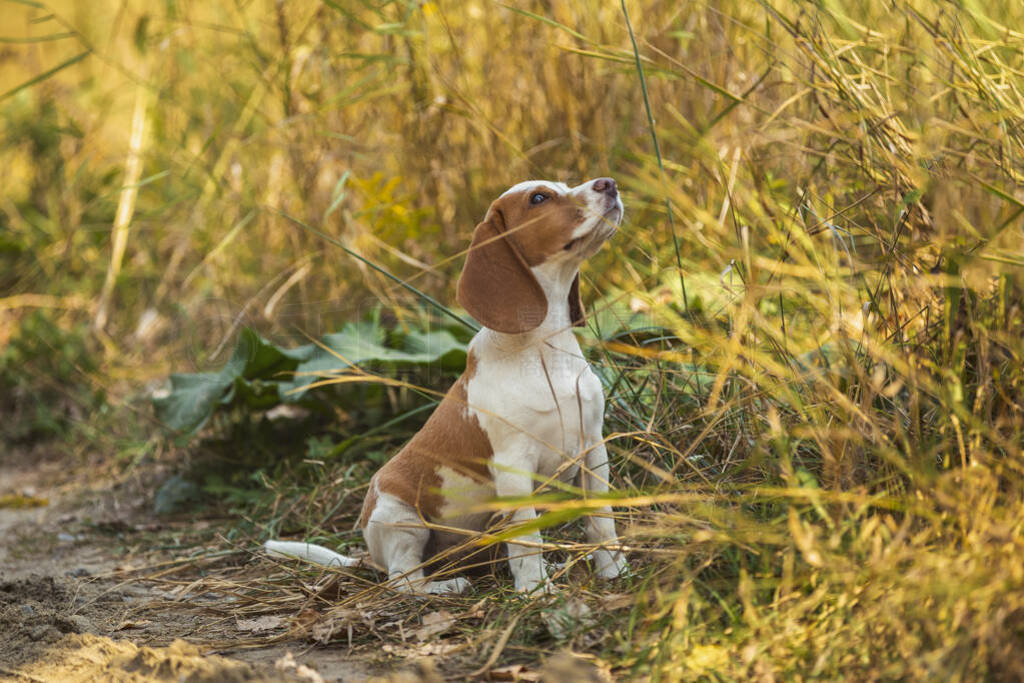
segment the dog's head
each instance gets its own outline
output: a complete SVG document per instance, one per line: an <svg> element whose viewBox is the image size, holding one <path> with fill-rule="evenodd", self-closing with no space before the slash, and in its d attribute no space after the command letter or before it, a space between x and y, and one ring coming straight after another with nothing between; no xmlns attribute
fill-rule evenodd
<svg viewBox="0 0 1024 683"><path fill-rule="evenodd" d="M492 203L483 222L476 227L464 269L458 284L458 302L486 327L504 333L524 333L539 326L546 316L549 303L537 276L546 273L556 280L559 273L573 278L567 298L573 325L584 325L584 314L579 294L578 269L580 264L599 250L602 244L616 232L624 210L615 183L611 178L598 178L571 188L561 182L527 181L513 186Z"/></svg>

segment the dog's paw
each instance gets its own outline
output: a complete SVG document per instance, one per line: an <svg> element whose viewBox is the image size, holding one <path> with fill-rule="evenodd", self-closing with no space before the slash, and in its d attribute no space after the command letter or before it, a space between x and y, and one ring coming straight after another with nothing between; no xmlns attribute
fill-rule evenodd
<svg viewBox="0 0 1024 683"><path fill-rule="evenodd" d="M460 594L468 591L471 586L470 581L463 577L456 577L451 579L427 583L423 588L421 592L429 594Z"/></svg>
<svg viewBox="0 0 1024 683"><path fill-rule="evenodd" d="M592 552L591 559L594 564L595 574L602 579L613 579L629 574L629 566L622 552L616 552L600 549Z"/></svg>
<svg viewBox="0 0 1024 683"><path fill-rule="evenodd" d="M550 594L556 591L556 586L551 580L547 578L535 579L521 581L518 579L515 580L515 587L516 591L525 595Z"/></svg>

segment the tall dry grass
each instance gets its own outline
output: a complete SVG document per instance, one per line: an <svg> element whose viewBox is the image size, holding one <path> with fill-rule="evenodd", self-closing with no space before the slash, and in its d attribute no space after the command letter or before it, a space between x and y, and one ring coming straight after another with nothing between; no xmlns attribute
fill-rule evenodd
<svg viewBox="0 0 1024 683"><path fill-rule="evenodd" d="M2 315L14 331L30 306L47 305L60 325L90 319L110 265L111 235L126 168L136 152L144 163L125 253L104 326L105 362L94 376L137 375L212 363L241 323L280 339L329 331L379 301L402 325L421 302L280 214L317 226L377 264L447 302L471 228L498 191L526 177L578 180L611 173L620 183L628 207L624 230L583 272L592 312L587 345L607 382L612 454L618 467L625 538L639 567L635 608L602 621L607 638L589 647L625 670L671 679L708 677L1019 678L1024 606L1022 503L1022 162L1024 6L992 0L850 3L767 1L714 3L626 2L636 39L635 53L620 5L609 3L256 3L224 6L66 3L8 5L4 34L33 40L6 44L1 88L4 261ZM139 87L146 89L145 137L137 153L128 140ZM85 52L87 56L20 91L16 86Z"/></svg>

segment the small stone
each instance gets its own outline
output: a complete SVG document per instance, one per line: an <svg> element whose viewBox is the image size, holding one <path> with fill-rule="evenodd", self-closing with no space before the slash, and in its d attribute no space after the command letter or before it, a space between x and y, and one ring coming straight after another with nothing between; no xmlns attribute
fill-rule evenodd
<svg viewBox="0 0 1024 683"><path fill-rule="evenodd" d="M22 612L25 617L31 617L35 615L35 610L30 605L26 604L21 604L20 608Z"/></svg>
<svg viewBox="0 0 1024 683"><path fill-rule="evenodd" d="M35 641L41 641L52 642L60 638L60 632L53 626L49 624L43 624L35 628L29 633L29 637Z"/></svg>
<svg viewBox="0 0 1024 683"><path fill-rule="evenodd" d="M74 626L77 632L82 633L93 633L94 629L92 621L82 615L76 614L67 618Z"/></svg>
<svg viewBox="0 0 1024 683"><path fill-rule="evenodd" d="M79 567L66 572L66 575L75 578L79 578L91 576L92 574L89 570L85 568Z"/></svg>

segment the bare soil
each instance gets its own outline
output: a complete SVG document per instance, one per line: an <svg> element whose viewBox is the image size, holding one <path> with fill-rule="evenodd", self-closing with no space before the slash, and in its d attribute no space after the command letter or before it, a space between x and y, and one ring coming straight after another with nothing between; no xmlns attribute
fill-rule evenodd
<svg viewBox="0 0 1024 683"><path fill-rule="evenodd" d="M173 559L174 551L148 548L158 525L161 539L173 534L174 524L201 525L202 520L153 523L153 516L143 512L149 504L142 493L147 482L104 479L95 468L80 467L70 472L60 458L47 459L35 453L19 454L15 463L10 453L0 455L0 599L0 681L354 681L365 680L387 673L380 665L349 656L345 649L311 648L297 642L252 647L252 631L241 630L220 596L176 593L165 586L141 580L137 569Z"/></svg>

